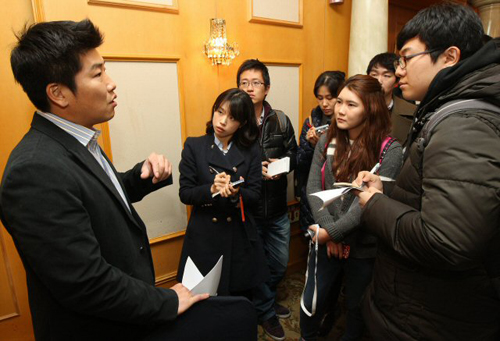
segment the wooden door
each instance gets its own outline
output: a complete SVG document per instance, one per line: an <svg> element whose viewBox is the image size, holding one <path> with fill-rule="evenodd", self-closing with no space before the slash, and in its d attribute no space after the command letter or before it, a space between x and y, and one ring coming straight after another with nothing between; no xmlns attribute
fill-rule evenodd
<svg viewBox="0 0 500 341"><path fill-rule="evenodd" d="M0 173L3 173L9 154L28 129L34 108L20 86L14 81L10 67L10 51L16 40L14 33L19 31L24 25L33 23L33 12L30 0L0 0L2 10L0 14L0 127ZM10 236L2 225L0 228L0 340L16 341L34 340L26 286L26 278L24 268Z"/></svg>

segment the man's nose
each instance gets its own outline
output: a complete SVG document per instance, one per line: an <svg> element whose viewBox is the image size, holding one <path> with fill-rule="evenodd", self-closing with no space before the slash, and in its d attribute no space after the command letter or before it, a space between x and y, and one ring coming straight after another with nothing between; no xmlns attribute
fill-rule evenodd
<svg viewBox="0 0 500 341"><path fill-rule="evenodd" d="M107 76L108 80L107 81L107 88L109 92L110 90L110 92L115 90L116 89L116 85L112 79L110 78L112 77Z"/></svg>
<svg viewBox="0 0 500 341"><path fill-rule="evenodd" d="M395 73L395 74L397 78L401 78L406 72L406 69L404 69L399 66L397 66Z"/></svg>

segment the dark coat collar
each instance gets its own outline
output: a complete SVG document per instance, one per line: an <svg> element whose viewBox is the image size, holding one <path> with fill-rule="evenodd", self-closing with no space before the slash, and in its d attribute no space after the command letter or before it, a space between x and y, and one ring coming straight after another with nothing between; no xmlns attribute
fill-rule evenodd
<svg viewBox="0 0 500 341"><path fill-rule="evenodd" d="M207 145L209 145L208 158L209 164L219 171L227 171L234 172L234 168L239 166L245 159L242 153L236 144L234 142L226 155L221 152L215 143L214 136L212 135L205 135L208 137L208 141Z"/></svg>
<svg viewBox="0 0 500 341"><path fill-rule="evenodd" d="M31 125L32 129L35 129L48 136L60 144L77 159L80 161L81 165L89 170L117 199L123 209L136 226L143 230L124 203L120 195L111 181L109 177L90 152L76 139L61 129L51 122L39 115L35 113ZM130 209L133 210L133 207L129 200L123 184L114 167L103 151L101 151L113 170L119 182L122 187L127 198Z"/></svg>

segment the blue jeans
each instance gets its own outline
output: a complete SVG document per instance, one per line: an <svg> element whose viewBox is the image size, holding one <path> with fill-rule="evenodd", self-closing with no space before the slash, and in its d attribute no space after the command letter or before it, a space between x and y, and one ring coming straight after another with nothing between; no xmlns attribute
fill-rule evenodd
<svg viewBox="0 0 500 341"><path fill-rule="evenodd" d="M268 281L260 285L254 289L253 298L254 304L256 309L259 322L264 322L275 315L274 306L277 286L284 276L286 271L289 258L290 228L290 222L287 213L275 219L270 219L266 220L256 219L257 229L262 240L270 273L270 277Z"/></svg>
<svg viewBox="0 0 500 341"><path fill-rule="evenodd" d="M340 260L336 258L328 258L325 245L320 245L318 252L317 283L317 302L316 313L311 317L307 316L301 309L300 316L300 321L301 335L305 340L310 341L316 340L320 323L327 308L325 304L332 303L326 299L333 288L341 282L343 277L345 277L345 296L347 312L346 319L346 330L340 341L357 340L361 338L365 329L360 307L361 299L367 286L371 280L374 263L374 258L360 259L351 257L345 260ZM314 272L315 252L313 248L310 257L308 267L309 274L304 295L304 302L307 309L311 312L311 305L314 289Z"/></svg>

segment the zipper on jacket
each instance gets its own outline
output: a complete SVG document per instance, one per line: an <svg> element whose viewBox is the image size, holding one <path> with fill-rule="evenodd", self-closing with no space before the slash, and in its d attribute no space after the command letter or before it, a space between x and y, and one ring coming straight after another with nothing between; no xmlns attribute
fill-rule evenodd
<svg viewBox="0 0 500 341"><path fill-rule="evenodd" d="M263 121L261 125L261 130L260 143L261 149L263 153L266 158L266 162L268 158L267 154L263 146L264 134L264 128L267 121L270 116L275 115L276 115L274 111L275 110L271 110L269 114L265 116ZM267 212L268 208L267 201L267 187L265 183L263 187L264 209L264 218L267 218Z"/></svg>

